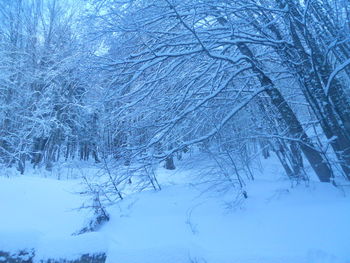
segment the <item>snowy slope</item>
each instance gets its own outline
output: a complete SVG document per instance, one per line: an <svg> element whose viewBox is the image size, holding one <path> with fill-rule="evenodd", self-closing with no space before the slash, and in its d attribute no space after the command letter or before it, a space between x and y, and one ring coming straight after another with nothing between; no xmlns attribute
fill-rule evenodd
<svg viewBox="0 0 350 263"><path fill-rule="evenodd" d="M350 226L350 194L339 190L330 185L311 181L309 186L301 185L291 187L289 181L283 180L277 169L265 169L265 176L261 176L247 186L248 198L242 203L235 203L236 197L232 192L205 191L208 185L194 186L189 183L195 171L194 167L171 172L159 169L159 178L163 185L163 190L158 192L148 191L130 195L121 202L107 209L112 219L97 232L75 236L70 235L86 223L87 211L75 210L84 202L84 198L76 193L81 187L78 180L61 181L27 176L8 178L0 178L0 249L13 251L27 247L35 247L37 251L36 260L53 257L60 258L74 258L83 253L108 251L107 262L112 263L179 263L183 262L244 263L350 263Z"/></svg>

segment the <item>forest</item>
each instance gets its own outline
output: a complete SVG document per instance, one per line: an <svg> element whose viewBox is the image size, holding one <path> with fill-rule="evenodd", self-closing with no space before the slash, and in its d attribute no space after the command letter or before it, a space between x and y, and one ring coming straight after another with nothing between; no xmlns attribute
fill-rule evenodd
<svg viewBox="0 0 350 263"><path fill-rule="evenodd" d="M307 187L313 184L348 194L350 183L350 3L346 0L64 0L0 0L0 165L3 175L9 171L17 176L27 177L39 170L56 175L58 167L68 163L79 163L80 167L94 166L99 171L95 174L83 169L79 177L85 185L83 192L93 202L89 206L94 212L94 218L79 234L94 231L111 219L109 207L124 201L132 193L148 191L162 192L166 180L189 163L202 173L190 179L189 184L205 186L200 192L233 193L234 205L241 205L259 189L259 177L267 162L279 168L279 176L269 178L274 184L282 180L290 187ZM217 259L210 261L193 260L188 262L222 262ZM343 219L348 218L350 213L344 209Z"/></svg>
<svg viewBox="0 0 350 263"><path fill-rule="evenodd" d="M321 182L333 182L337 175L350 179L350 119L349 84L350 68L349 17L350 8L347 1L309 1L305 3L293 1L209 1L104 1L80 2L15 0L1 2L1 79L1 134L0 155L2 166L15 166L23 175L27 165L51 167L58 161L73 158L84 160L93 159L97 162L109 156L127 163L136 160L147 164L165 159L169 168L173 167L173 158L195 147L230 158L239 169L248 169L255 156L262 154L266 159L271 153L277 156L290 179L305 179L303 163L308 162Z"/></svg>

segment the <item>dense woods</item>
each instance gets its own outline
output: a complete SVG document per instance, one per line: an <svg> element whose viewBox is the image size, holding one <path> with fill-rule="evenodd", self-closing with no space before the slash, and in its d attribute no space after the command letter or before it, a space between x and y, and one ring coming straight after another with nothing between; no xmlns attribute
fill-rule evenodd
<svg viewBox="0 0 350 263"><path fill-rule="evenodd" d="M321 182L334 182L337 177L350 179L350 6L347 0L245 0L239 1L217 0L107 0L103 1L27 0L0 0L0 163L5 167L15 166L23 174L28 166L52 168L58 161L71 159L92 160L99 163L113 160L115 167L105 166L109 174L116 167L141 163L153 187L157 188L156 179L150 170L153 164L163 161L168 169L176 169L176 160L191 152L209 153L223 169L227 181L242 188L245 180L253 180L251 169L258 158L277 156L288 177L296 181L308 180L304 167L310 165ZM112 180L114 189L118 192L118 183L125 182L127 176L118 181Z"/></svg>

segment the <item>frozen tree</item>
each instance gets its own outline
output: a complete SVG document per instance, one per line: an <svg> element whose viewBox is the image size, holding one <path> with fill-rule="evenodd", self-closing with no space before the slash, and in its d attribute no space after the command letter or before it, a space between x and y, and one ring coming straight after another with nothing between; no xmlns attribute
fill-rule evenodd
<svg viewBox="0 0 350 263"><path fill-rule="evenodd" d="M168 159L174 154L192 145L207 141L216 144L215 138L219 132L226 130L243 114L250 114L251 118L270 119L270 125L260 136L262 142L268 140L290 176L302 176L302 156L306 157L321 181L329 182L334 174L325 152L321 151L312 134L307 133L309 117L306 113L309 106L335 153L344 173L348 177L348 145L347 104L348 82L346 54L348 43L341 32L349 26L343 22L348 18L348 10L345 4L329 1L323 8L318 1L303 2L287 1L259 1L249 0L236 2L222 1L107 1L102 12L97 17L101 32L109 41L110 49L101 61L101 66L112 79L108 84L114 104L112 117L123 124L115 128L124 140L123 147L136 157ZM295 108L291 97L296 97L303 109ZM250 109L252 101L260 105L255 112ZM236 131L224 133L228 138L238 136ZM330 38L328 45L319 37L325 34ZM333 11L327 14L336 4L337 14ZM283 130L271 127L285 127ZM288 87L289 83L295 87Z"/></svg>
<svg viewBox="0 0 350 263"><path fill-rule="evenodd" d="M1 87L0 99L2 107L0 113L1 136L0 149L1 162L10 165L15 163L20 171L24 172L25 162L30 160L35 166L44 163L48 169L52 168L52 163L58 160L61 156L72 157L79 148L89 148L90 153L95 151L93 140L85 138L92 135L90 130L95 128L93 114L84 103L87 86L84 76L87 53L86 45L81 43L82 37L75 27L77 22L76 11L69 5L65 6L63 2L54 0L46 1L37 0L27 1L1 1L1 22L0 43L2 47L1 56L3 63L3 69L0 77ZM86 158L86 152L80 156ZM86 146L86 141L93 142ZM94 159L98 159L97 154Z"/></svg>
<svg viewBox="0 0 350 263"><path fill-rule="evenodd" d="M304 164L307 160L321 182L332 182L336 171L340 171L346 178L350 178L350 119L349 84L350 78L349 7L346 1L336 0L319 1L265 0L230 1L226 0L199 0L87 1L77 2L52 0L0 1L0 56L3 63L0 75L0 162L7 165L15 165L23 174L27 160L36 167L44 164L48 170L60 159L78 158L107 164L113 158L119 166L137 163L149 176L143 177L158 188L152 173L155 163L162 161L167 169L176 169L176 158L191 150L208 152L221 163L225 162L229 166L234 182L242 187L242 172L252 179L251 167L254 156L276 154L290 179L305 180ZM128 180L123 175L118 182L124 183Z"/></svg>

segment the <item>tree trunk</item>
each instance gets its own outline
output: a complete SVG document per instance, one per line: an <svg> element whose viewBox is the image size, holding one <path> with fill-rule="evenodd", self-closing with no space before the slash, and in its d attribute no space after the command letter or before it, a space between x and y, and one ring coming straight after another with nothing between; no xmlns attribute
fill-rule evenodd
<svg viewBox="0 0 350 263"><path fill-rule="evenodd" d="M300 141L300 148L309 162L318 177L321 182L330 182L332 175L331 171L327 165L319 151L316 150L315 147L292 110L278 89L274 85L272 81L260 68L255 65L253 61L257 61L254 56L250 49L245 44L241 43L237 45L241 53L251 58L252 69L257 75L260 82L263 87L266 87L266 92L270 98L272 103L278 110L285 122L288 126L289 133L295 138Z"/></svg>
<svg viewBox="0 0 350 263"><path fill-rule="evenodd" d="M168 156L165 161L166 161L165 166L166 169L171 170L175 170L176 166L175 168L174 162L172 154L171 156Z"/></svg>

